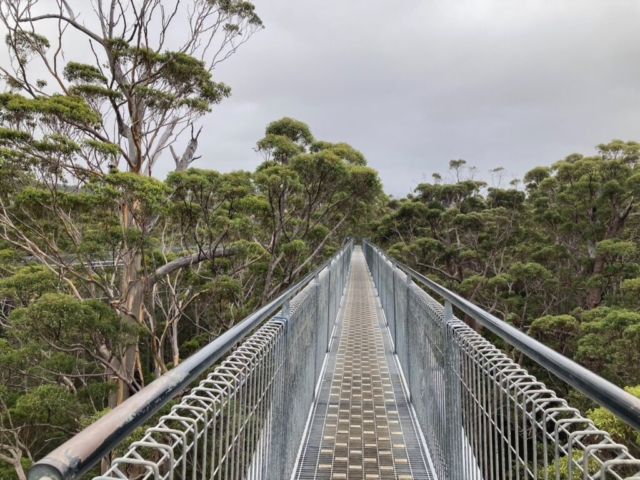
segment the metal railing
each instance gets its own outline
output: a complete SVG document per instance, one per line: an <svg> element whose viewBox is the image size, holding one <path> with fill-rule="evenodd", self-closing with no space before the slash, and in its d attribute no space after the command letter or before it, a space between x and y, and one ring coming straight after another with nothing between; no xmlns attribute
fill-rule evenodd
<svg viewBox="0 0 640 480"><path fill-rule="evenodd" d="M453 315L454 306L561 379L616 415L634 428L640 430L640 400L521 332L408 267L389 258L377 247L365 241L363 249L381 304L417 421L424 435L439 480L494 479L621 479L640 478L640 461L632 457L625 446L615 443L607 432L601 430L490 342ZM418 283L445 301L443 306L414 282Z"/></svg>
<svg viewBox="0 0 640 480"><path fill-rule="evenodd" d="M349 272L353 241L349 241L334 257L275 299L223 334L207 346L161 377L35 464L28 472L28 480L72 480L80 477L116 448L153 414L244 340L218 367L186 395L154 426L148 429L119 456L112 460L105 473L95 479L229 479L286 479L291 475L313 403Z"/></svg>

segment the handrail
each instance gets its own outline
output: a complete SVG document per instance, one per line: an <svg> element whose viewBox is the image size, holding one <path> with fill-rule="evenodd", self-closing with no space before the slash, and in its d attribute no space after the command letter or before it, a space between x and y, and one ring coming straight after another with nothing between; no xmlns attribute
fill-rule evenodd
<svg viewBox="0 0 640 480"><path fill-rule="evenodd" d="M636 430L640 431L640 399L552 349L548 347L442 286L406 265L391 258L381 249L367 240L362 240L379 253L391 263L413 279L418 281L430 290L466 314L556 376L584 394L599 405L608 410Z"/></svg>
<svg viewBox="0 0 640 480"><path fill-rule="evenodd" d="M73 480L78 479L106 455L135 429L142 424L178 393L214 364L249 333L265 321L325 269L334 260L347 251L354 242L351 238L345 245L328 260L266 305L257 310L171 370L157 379L33 465L28 471L28 480Z"/></svg>

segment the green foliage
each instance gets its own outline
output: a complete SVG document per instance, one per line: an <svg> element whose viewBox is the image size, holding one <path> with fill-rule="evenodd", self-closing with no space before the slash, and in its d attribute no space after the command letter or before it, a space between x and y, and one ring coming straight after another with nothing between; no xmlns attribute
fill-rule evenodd
<svg viewBox="0 0 640 480"><path fill-rule="evenodd" d="M287 138L293 143L308 146L315 140L307 124L285 116L283 119L272 122L266 127L266 135L281 136Z"/></svg>
<svg viewBox="0 0 640 480"><path fill-rule="evenodd" d="M529 334L533 337L562 354L570 356L574 353L576 338L579 332L580 325L577 319L570 315L548 315L537 319L532 323L529 330Z"/></svg>
<svg viewBox="0 0 640 480"><path fill-rule="evenodd" d="M97 83L107 84L107 79L97 67L89 64L83 64L75 62L69 62L65 65L63 74L65 79L70 82Z"/></svg>
<svg viewBox="0 0 640 480"><path fill-rule="evenodd" d="M0 98L0 118L13 122L40 121L47 123L56 121L80 124L90 126L100 122L101 116L88 105L81 96L73 95L54 95L47 97L28 98L19 94L9 93L1 93Z"/></svg>
<svg viewBox="0 0 640 480"><path fill-rule="evenodd" d="M126 172L118 172L104 177L95 185L97 197L115 205L124 202L136 220L137 225L144 225L149 218L161 213L170 206L168 196L170 189L166 184L152 177L148 177Z"/></svg>
<svg viewBox="0 0 640 480"><path fill-rule="evenodd" d="M640 448L640 432L636 431L604 408L601 407L590 410L587 416L593 421L597 428L608 432L612 437L615 442L626 444L635 444L636 449ZM632 395L640 398L640 385L633 387L625 387L625 390Z"/></svg>
<svg viewBox="0 0 640 480"><path fill-rule="evenodd" d="M40 338L47 342L53 342L64 346L83 345L91 345L98 351L101 345L118 345L127 340L126 330L134 328L123 324L117 314L105 304L93 299L79 300L69 295L60 293L46 293L30 303L27 307L12 311L10 318L12 325L20 335L30 339Z"/></svg>
<svg viewBox="0 0 640 480"><path fill-rule="evenodd" d="M6 35L5 42L8 47L12 48L20 65L24 65L30 61L32 57L38 54L43 54L50 47L50 43L46 37L35 32L22 30L19 30Z"/></svg>
<svg viewBox="0 0 640 480"><path fill-rule="evenodd" d="M623 386L633 384L640 376L640 313L624 309L600 307L593 310L581 313L582 319L581 329L576 358L582 362L595 372Z"/></svg>
<svg viewBox="0 0 640 480"><path fill-rule="evenodd" d="M618 258L622 260L632 258L637 254L637 248L636 244L630 241L625 241L618 239L605 239L597 243L595 250L596 254L605 256L611 259L616 259Z"/></svg>
<svg viewBox="0 0 640 480"><path fill-rule="evenodd" d="M269 134L258 142L256 147L259 152L267 152L276 162L283 163L287 163L289 159L305 151L304 148L293 141L289 138L283 135Z"/></svg>
<svg viewBox="0 0 640 480"><path fill-rule="evenodd" d="M10 298L19 306L26 306L39 297L46 293L55 292L64 288L59 279L52 272L41 266L34 265L21 268L17 270L10 276L4 278L0 278L0 297Z"/></svg>
<svg viewBox="0 0 640 480"><path fill-rule="evenodd" d="M310 152L316 153L325 150L330 150L341 159L346 162L359 165L366 165L366 159L362 153L345 143L339 143L335 144L324 141L314 141L309 148Z"/></svg>
<svg viewBox="0 0 640 480"><path fill-rule="evenodd" d="M0 127L0 140L3 145L10 145L10 144L23 142L31 140L31 135L26 132Z"/></svg>
<svg viewBox="0 0 640 480"><path fill-rule="evenodd" d="M584 477L583 468L584 470L584 452L580 450L574 450L571 455L572 459L570 463L569 456L565 456L551 462L546 471L543 469L539 470L539 479L554 478L558 480L582 480ZM600 464L592 455L587 461L587 467L589 474L597 474L600 470ZM571 463L571 474L569 471Z"/></svg>
<svg viewBox="0 0 640 480"><path fill-rule="evenodd" d="M67 425L75 423L79 409L79 405L76 398L66 388L55 385L41 385L18 399L12 411L16 416L29 419L35 423L51 423L55 425Z"/></svg>
<svg viewBox="0 0 640 480"><path fill-rule="evenodd" d="M639 205L640 143L616 140L598 146L595 156L572 154L550 166L534 167L524 177L524 190L489 187L468 175L471 169L464 160L451 160L448 183L443 175L435 174L433 183L422 183L406 198L390 200L373 226L373 240L398 259L460 294L550 347L620 386L637 385L640 381L640 209ZM573 397L585 411L593 406L588 400L577 396L535 364L520 356L519 352L507 351L516 361L522 361L531 372L564 397ZM611 415L597 408L589 414L604 430L611 430L620 442L631 445L639 440L613 422ZM559 478L568 478L568 458L558 460ZM555 479L555 464L548 470ZM318 145L320 151L330 145ZM493 340L491 332L483 332Z"/></svg>

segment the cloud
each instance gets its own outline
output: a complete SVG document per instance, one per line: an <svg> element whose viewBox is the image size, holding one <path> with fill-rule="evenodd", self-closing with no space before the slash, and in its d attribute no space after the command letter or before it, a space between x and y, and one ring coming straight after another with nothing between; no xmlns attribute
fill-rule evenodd
<svg viewBox="0 0 640 480"><path fill-rule="evenodd" d="M519 176L535 165L549 164L575 151L592 152L595 144L616 138L639 139L635 118L640 109L640 65L636 61L640 48L640 33L635 25L640 17L640 3L620 0L518 0L404 0L400 2L345 0L256 2L267 28L216 73L234 88L234 97L219 107L213 116L211 145L204 146L203 162L213 168L252 167L258 160L250 149L268 121L287 115L307 121L318 138L348 142L364 152L372 166L379 170L388 192L401 196L434 171L444 172L451 158L463 158L483 172L500 165Z"/></svg>
<svg viewBox="0 0 640 480"><path fill-rule="evenodd" d="M640 140L637 118L640 111L640 29L640 2L621 0L411 0L253 0L267 27L214 72L215 78L232 86L234 94L205 118L197 166L222 170L253 169L262 160L252 149L268 122L288 115L308 123L317 138L332 141L346 141L362 151L380 174L388 192L401 197L434 172L446 172L449 159L464 158L482 174L495 167L504 167L513 175L521 176L535 165L549 164L573 152L592 153L594 145L616 138ZM163 176L173 163L169 160L161 162L158 173ZM83 51L75 48L70 57Z"/></svg>

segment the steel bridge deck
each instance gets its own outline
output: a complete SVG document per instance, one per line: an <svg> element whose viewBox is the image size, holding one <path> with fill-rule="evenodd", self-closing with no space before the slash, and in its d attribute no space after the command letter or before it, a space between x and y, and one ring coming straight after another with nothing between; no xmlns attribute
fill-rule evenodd
<svg viewBox="0 0 640 480"><path fill-rule="evenodd" d="M309 431L303 447L295 478L299 480L364 479L435 479L429 466L428 457L412 419L408 403L392 353L391 344L370 275L360 247L353 251L351 271L343 304L343 312L336 329Z"/></svg>

